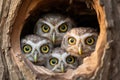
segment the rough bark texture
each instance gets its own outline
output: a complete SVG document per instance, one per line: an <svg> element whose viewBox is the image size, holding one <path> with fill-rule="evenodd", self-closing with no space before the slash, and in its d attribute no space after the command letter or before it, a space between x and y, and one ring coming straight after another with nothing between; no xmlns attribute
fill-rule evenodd
<svg viewBox="0 0 120 80"><path fill-rule="evenodd" d="M96 50L91 57L84 60L85 64L79 66L79 68L74 71L72 71L73 73L68 72L64 74L57 74L57 75L48 71L49 72L41 71L45 68L39 68L34 66L30 67L27 66L30 66L25 64L26 60L25 61L20 61L19 57L20 49L20 34L24 24L26 20L37 8L38 7L42 9L48 7L46 11L49 10L49 6L43 7L42 6L42 5L51 4L52 1L56 3L57 1L53 0L0 0L0 80L35 80L36 78L39 80L88 80L120 80L120 53L119 55L120 49L119 50L120 44L120 42L119 44L120 38L120 33L119 35L120 29L120 4L120 0L86 0L86 2L87 6L90 8L94 8L97 14L97 16L100 28L100 33L97 44ZM79 9L82 11L80 12L83 12L79 14L95 14L93 13L89 13L89 11L90 10L82 10L84 8L80 8L75 11L76 14ZM68 1L71 6L71 4L73 0L65 0L67 1ZM63 0L58 0L58 4L59 3L62 3ZM43 73L42 72L49 76L42 75L39 73ZM85 66L89 64L95 64L93 65ZM68 5L67 2L66 2L63 4ZM82 2L84 2L85 0L80 0ZM46 4L42 3L44 2L48 2ZM36 4L41 3L40 6ZM13 50L15 49L19 49L17 51ZM93 60L94 57L96 61ZM13 38L17 38L18 39L13 39ZM55 5L53 6L57 6L59 5ZM77 1L79 2L79 0L76 0ZM99 53L97 54L94 53Z"/></svg>

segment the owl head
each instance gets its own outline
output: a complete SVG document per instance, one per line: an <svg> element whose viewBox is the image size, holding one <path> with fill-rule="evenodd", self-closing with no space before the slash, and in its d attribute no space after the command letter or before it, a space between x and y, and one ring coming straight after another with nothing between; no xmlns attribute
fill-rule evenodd
<svg viewBox="0 0 120 80"><path fill-rule="evenodd" d="M70 53L77 56L86 56L91 55L89 54L95 50L96 43L98 36L97 30L96 30L92 28L78 27L80 28L74 28L72 29L64 35L62 42L61 48L63 48L67 50L68 52L72 52Z"/></svg>
<svg viewBox="0 0 120 80"><path fill-rule="evenodd" d="M58 74L58 72L62 73L67 71L69 69L73 69L77 68L78 64L79 66L79 61L77 57L71 55L63 49L59 48L55 48L52 52L52 53L47 60L46 68L47 68L53 71L53 72L57 72Z"/></svg>
<svg viewBox="0 0 120 80"><path fill-rule="evenodd" d="M44 62L46 57L50 54L53 47L52 42L49 40L43 37L42 37L35 35L27 35L26 37L21 40L21 48L22 52L28 60L34 63L41 62L39 63L43 63Z"/></svg>
<svg viewBox="0 0 120 80"><path fill-rule="evenodd" d="M52 14L47 14L42 17L37 21L34 31L34 33L47 38L51 40L52 41L54 45L60 45L63 37L66 32L70 30L74 25L75 27L75 24L72 19L71 19L68 17L64 16L60 14L54 14L50 13Z"/></svg>

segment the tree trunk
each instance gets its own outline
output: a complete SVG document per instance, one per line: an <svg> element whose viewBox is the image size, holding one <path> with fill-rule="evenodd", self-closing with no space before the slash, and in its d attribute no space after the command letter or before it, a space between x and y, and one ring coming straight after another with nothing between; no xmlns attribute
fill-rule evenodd
<svg viewBox="0 0 120 80"><path fill-rule="evenodd" d="M0 80L52 80L62 80L60 79L67 80L120 80L120 54L119 56L120 48L119 50L120 45L119 40L120 42L120 33L119 35L120 25L120 0L0 0ZM20 46L20 38L23 32L25 32L21 30L25 28L25 26L30 26L26 24L32 21L35 22L38 18L34 16L39 16L40 13L45 14L42 12L48 12L52 10L50 7L52 3L52 8L56 8L54 9L60 11L65 8L63 7L70 6L65 10L69 12L70 14L69 9L74 10L74 14L85 15L97 15L97 18L99 25L100 32L98 40L97 39L96 49L92 54L91 56L85 59L83 64L79 66L76 70L69 70L68 72L61 74L56 74L52 72L48 71L43 67L41 67L35 66L28 61L21 55ZM77 4L74 6L75 1ZM83 5L86 4L87 8ZM22 35L27 34L26 32ZM63 5L64 3L64 6L60 6ZM93 12L95 11L96 13Z"/></svg>

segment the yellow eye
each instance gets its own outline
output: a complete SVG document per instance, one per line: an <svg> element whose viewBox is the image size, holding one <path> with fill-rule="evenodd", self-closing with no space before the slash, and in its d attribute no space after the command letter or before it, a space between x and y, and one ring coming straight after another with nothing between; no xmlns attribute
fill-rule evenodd
<svg viewBox="0 0 120 80"><path fill-rule="evenodd" d="M48 45L44 45L40 47L40 51L43 53L47 54L48 53L50 49Z"/></svg>
<svg viewBox="0 0 120 80"><path fill-rule="evenodd" d="M43 24L41 28L42 28L42 30L44 33L48 33L50 31L50 27L46 24Z"/></svg>
<svg viewBox="0 0 120 80"><path fill-rule="evenodd" d="M59 32L62 32L63 33L67 31L68 29L68 25L64 23L65 24L60 25L59 28Z"/></svg>
<svg viewBox="0 0 120 80"><path fill-rule="evenodd" d="M50 65L54 66L58 64L58 59L56 58L51 58L49 61Z"/></svg>
<svg viewBox="0 0 120 80"><path fill-rule="evenodd" d="M68 42L71 46L72 45L76 44L76 39L74 37L70 37L68 38Z"/></svg>
<svg viewBox="0 0 120 80"><path fill-rule="evenodd" d="M69 64L73 64L75 61L75 57L71 56L69 56L66 58L66 62Z"/></svg>
<svg viewBox="0 0 120 80"><path fill-rule="evenodd" d="M24 45L23 47L23 51L26 53L30 53L32 51L32 47L29 45Z"/></svg>
<svg viewBox="0 0 120 80"><path fill-rule="evenodd" d="M92 37L88 37L87 39L86 37L85 43L88 45L93 45L95 41L96 40Z"/></svg>

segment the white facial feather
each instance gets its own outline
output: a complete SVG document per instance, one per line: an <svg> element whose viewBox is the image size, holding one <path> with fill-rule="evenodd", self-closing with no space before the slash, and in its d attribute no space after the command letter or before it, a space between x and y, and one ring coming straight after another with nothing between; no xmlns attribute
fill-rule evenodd
<svg viewBox="0 0 120 80"><path fill-rule="evenodd" d="M43 37L41 37L37 35L27 35L26 37L21 40L21 48L22 52L26 57L26 58L32 62L36 63L39 62L40 62L40 66L41 65L45 62L45 58L47 58L51 52L51 51L53 47L52 42L49 40ZM41 47L44 45L48 46L48 52L46 53L44 53L41 51ZM24 48L25 46L29 47L29 48L31 51L27 53L28 52L25 52Z"/></svg>
<svg viewBox="0 0 120 80"><path fill-rule="evenodd" d="M60 14L47 14L45 15L38 20L35 27L34 32L36 34L47 38L51 40L52 42L53 40L53 44L56 46L57 44L58 46L61 45L62 37L63 39L64 34L68 31L73 27L75 27L76 24L73 22L73 20L68 17L64 16ZM66 24L64 25L68 28L64 31L66 32L61 32L59 31L59 27L63 25L61 24ZM44 25L50 26L48 27L50 28L48 32L44 32L42 28L43 24ZM64 29L63 27L62 29Z"/></svg>
<svg viewBox="0 0 120 80"><path fill-rule="evenodd" d="M73 69L77 68L78 64L79 66L79 62L77 58L78 57L75 57L71 55L63 49L59 48L55 48L52 52L50 56L47 61L47 63L45 67L53 71L54 72L65 72L69 69ZM70 60L72 63L66 62Z"/></svg>
<svg viewBox="0 0 120 80"><path fill-rule="evenodd" d="M74 28L67 32L64 36L62 41L61 48L66 49L66 51L70 52L71 54L77 56L81 56L85 57L89 55L91 54L89 53L91 53L95 50L95 46L97 41L98 33L95 29L91 28L80 27L78 28ZM70 44L69 39L71 37L75 39L75 43L74 44ZM88 42L86 41L89 37L89 41ZM89 42L92 42L92 44L90 43L89 45ZM83 55L80 55L81 54Z"/></svg>
<svg viewBox="0 0 120 80"><path fill-rule="evenodd" d="M57 53L53 53L52 56L57 58L58 60L59 58L59 64L62 60L65 64L66 63L65 58L66 60L66 57L70 55L69 53L65 52L61 54Z"/></svg>

